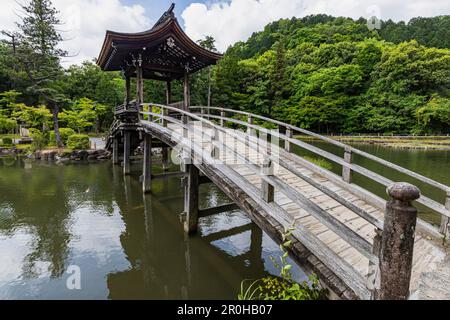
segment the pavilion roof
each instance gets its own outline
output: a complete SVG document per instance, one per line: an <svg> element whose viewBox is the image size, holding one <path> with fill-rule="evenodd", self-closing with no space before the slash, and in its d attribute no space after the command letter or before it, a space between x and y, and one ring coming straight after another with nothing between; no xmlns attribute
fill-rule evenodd
<svg viewBox="0 0 450 320"><path fill-rule="evenodd" d="M170 7L150 30L138 33L121 33L108 30L97 62L103 71L117 71L121 70L131 77L136 76L136 66L141 63L143 70L143 74L144 78L149 79L164 80L164 81L182 78L185 72L193 73L216 63L223 55L204 49L188 37L182 29L177 20L173 11L175 5L173 3Z"/></svg>

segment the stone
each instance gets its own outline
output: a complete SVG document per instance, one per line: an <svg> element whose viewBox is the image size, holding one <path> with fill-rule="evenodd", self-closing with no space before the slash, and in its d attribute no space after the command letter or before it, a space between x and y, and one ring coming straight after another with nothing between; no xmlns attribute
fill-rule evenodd
<svg viewBox="0 0 450 320"><path fill-rule="evenodd" d="M420 190L415 186L411 184L403 182L399 183L396 183L387 188L387 194L394 199L397 200L404 202L410 202L416 200L420 198L421 194Z"/></svg>

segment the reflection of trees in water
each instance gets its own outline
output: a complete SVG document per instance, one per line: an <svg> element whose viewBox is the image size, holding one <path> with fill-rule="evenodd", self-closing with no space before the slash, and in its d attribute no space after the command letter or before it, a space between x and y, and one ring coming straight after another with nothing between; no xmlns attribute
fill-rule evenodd
<svg viewBox="0 0 450 320"><path fill-rule="evenodd" d="M23 264L23 276L30 278L37 277L42 271L38 268L48 265L48 271L52 277L60 277L64 273L69 253L69 244L72 238L70 231L71 221L71 213L79 206L88 201L92 203L98 212L113 212L111 201L111 182L107 172L102 171L94 166L57 166L53 164L35 163L32 169L15 168L0 166L0 204L0 232L6 235L13 235L17 229L24 228L34 237L30 246L31 253L27 255ZM6 207L11 211L4 217L2 207ZM89 189L94 191L85 193Z"/></svg>

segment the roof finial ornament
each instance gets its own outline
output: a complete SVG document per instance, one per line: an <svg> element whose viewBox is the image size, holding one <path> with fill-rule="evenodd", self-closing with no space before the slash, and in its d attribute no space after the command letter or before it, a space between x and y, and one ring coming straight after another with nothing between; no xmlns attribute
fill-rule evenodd
<svg viewBox="0 0 450 320"><path fill-rule="evenodd" d="M175 5L175 3L172 3L168 10L166 11L156 23L156 24L152 27L155 28L162 24L168 20L171 19L175 19L175 15L173 11L174 11Z"/></svg>

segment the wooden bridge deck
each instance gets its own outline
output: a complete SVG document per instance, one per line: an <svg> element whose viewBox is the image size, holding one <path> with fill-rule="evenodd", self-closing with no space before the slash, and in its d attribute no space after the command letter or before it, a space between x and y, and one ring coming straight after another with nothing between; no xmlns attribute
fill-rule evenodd
<svg viewBox="0 0 450 320"><path fill-rule="evenodd" d="M313 214L300 202L295 200L294 196L302 195L327 212L333 217L341 222L369 243L373 243L375 235L375 229L373 225L351 210L306 181L283 167L277 165L275 169L275 176L289 186L288 192L276 187L274 202L269 205L277 210L268 210L271 216L285 227L292 225L295 229L294 236L301 243L321 261L328 260L325 265L335 273L339 273L339 267L334 268L333 263L341 264L354 270L353 279L343 279L344 283L350 287L359 298L370 299L370 292L362 283L367 278L369 271L369 259L360 252L351 244L335 232L322 220ZM260 197L263 178L251 165L245 163L235 155L247 155L250 163L260 167L267 156L265 152L261 152L254 145L265 145L265 141L252 137L252 146L240 141L229 135L219 134L214 145L209 137L214 135L214 130L203 125L201 131L189 130L180 145L187 150L188 146L185 142L192 141L202 150L211 150L214 146L220 150L218 158L203 157L202 161L208 162L211 167L229 178L257 203L263 207L268 205ZM321 174L321 169L312 164L306 166L301 158L281 149L279 153L280 159L294 168L304 175L326 187L379 220L383 221L383 210L372 205L357 195ZM423 273L438 270L439 266L445 260L445 250L425 234L418 232L416 236L411 284L411 293L418 289ZM142 125L147 128L166 130L166 134L183 137L183 129L181 125L172 123L165 128L153 123L143 121ZM318 248L314 242L305 239L306 232L321 242L322 246ZM334 257L330 256L326 257L327 250L331 250L343 262L334 261ZM188 125L193 129L199 126L192 122Z"/></svg>

